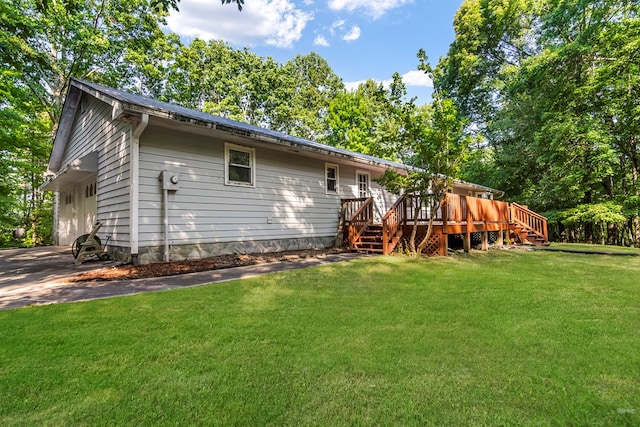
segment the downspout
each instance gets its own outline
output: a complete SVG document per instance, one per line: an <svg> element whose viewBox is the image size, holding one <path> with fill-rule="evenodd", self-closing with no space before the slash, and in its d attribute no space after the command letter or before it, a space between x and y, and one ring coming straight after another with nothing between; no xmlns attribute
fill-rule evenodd
<svg viewBox="0 0 640 427"><path fill-rule="evenodd" d="M169 248L169 223L168 200L168 188L163 184L163 214L164 236L164 259L165 263L170 261Z"/></svg>
<svg viewBox="0 0 640 427"><path fill-rule="evenodd" d="M53 195L53 227L52 231L53 243L55 245L59 245L60 243L59 231L60 227L59 221L60 197L60 191L55 191Z"/></svg>
<svg viewBox="0 0 640 427"><path fill-rule="evenodd" d="M139 140L140 136L147 127L149 120L149 116L146 112L141 115L141 120L132 132L131 141L130 166L130 240L131 261L134 265L138 265L139 237L139 169L140 171L139 159L140 155L139 150Z"/></svg>

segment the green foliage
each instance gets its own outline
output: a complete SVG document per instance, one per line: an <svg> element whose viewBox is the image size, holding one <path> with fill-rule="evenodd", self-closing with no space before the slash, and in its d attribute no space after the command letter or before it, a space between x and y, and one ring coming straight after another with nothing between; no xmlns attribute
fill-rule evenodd
<svg viewBox="0 0 640 427"><path fill-rule="evenodd" d="M284 65L281 72L285 81L285 91L278 99L288 107L281 112L279 120L274 128L290 134L315 140L321 140L326 137L327 129L325 121L331 100L341 91L345 89L342 80L334 72L325 59L314 53L306 55L298 55Z"/></svg>
<svg viewBox="0 0 640 427"><path fill-rule="evenodd" d="M398 146L403 138L402 131L404 124L403 109L412 104L404 100L407 91L399 74L394 73L392 86L388 88L371 80L362 83L355 91L338 93L334 96L329 105L326 124L329 129L328 135L323 142L358 152L392 160L399 160Z"/></svg>
<svg viewBox="0 0 640 427"><path fill-rule="evenodd" d="M19 227L27 230L29 238L19 243L29 245L51 243L51 196L40 194L36 189L45 181L42 172L46 166L46 160L49 153L49 141L51 129L51 123L47 115L40 112L38 105L29 99L28 89L18 84L20 76L14 72L3 70L0 74L0 102L3 106L0 110L0 246L13 245L12 232Z"/></svg>
<svg viewBox="0 0 640 427"><path fill-rule="evenodd" d="M637 258L532 251L495 251L435 259L379 257L207 286L94 301L0 311L1 363L2 368L0 422L4 425L371 425L461 426L466 425L638 425L640 358L638 353L640 265Z"/></svg>
<svg viewBox="0 0 640 427"><path fill-rule="evenodd" d="M153 9L147 0L119 1L101 1L87 0L58 2L29 0L0 2L0 61L3 65L0 77L0 155L2 160L0 186L0 244L9 244L7 234L18 226L27 229L27 238L21 243L29 245L51 243L51 195L38 193L38 187L42 184L53 137L70 77L88 78L116 86L132 78L128 60L144 56L140 52L154 45L154 39L162 34L159 25L165 12Z"/></svg>
<svg viewBox="0 0 640 427"><path fill-rule="evenodd" d="M398 150L404 163L415 168L404 175L394 170L388 170L376 181L393 193L411 195L418 210L426 206L430 212L436 212L447 193L453 187L453 181L460 176L461 168L466 157L471 139L464 131L465 122L459 117L456 106L452 100L443 97L439 87L440 76L435 74L424 51L420 50L418 54L419 68L430 76L434 82L434 99L430 106L417 107L411 102L402 105L396 110L403 119L401 129L402 136L399 142ZM411 250L414 255L420 254L426 246L431 235L433 224L433 214L429 222L427 232L421 241L416 242L418 224L415 220L411 235L408 239Z"/></svg>
<svg viewBox="0 0 640 427"><path fill-rule="evenodd" d="M498 184L500 178L498 177L500 172L495 165L495 152L493 148L494 147L472 144L461 170L461 178L467 182L480 183L492 188L501 188Z"/></svg>
<svg viewBox="0 0 640 427"><path fill-rule="evenodd" d="M639 195L639 111L637 100L640 95L640 75L637 58L640 53L640 6L636 1L620 0L564 2L555 0L490 2L467 0L456 16L456 40L438 68L443 76L443 88L462 107L461 112L470 119L469 132L480 132L486 140L487 155L476 154L483 159L481 172L477 161L471 162L465 176L478 177L473 181L506 190L507 197L527 204L536 210L571 209L590 204L598 205L616 200L620 201ZM640 218L634 213L627 217L634 243L640 244ZM586 223L585 235L589 240L590 226ZM493 167L486 166L489 158Z"/></svg>
<svg viewBox="0 0 640 427"><path fill-rule="evenodd" d="M627 219L623 212L623 207L620 205L613 202L604 202L606 203L590 204L584 204L568 210L564 212L562 222L567 225L590 223L598 224L599 223L604 223L623 224Z"/></svg>

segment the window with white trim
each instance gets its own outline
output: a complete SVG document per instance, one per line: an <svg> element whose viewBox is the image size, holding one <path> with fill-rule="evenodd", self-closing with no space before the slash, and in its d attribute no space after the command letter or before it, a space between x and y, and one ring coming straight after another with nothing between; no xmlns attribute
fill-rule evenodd
<svg viewBox="0 0 640 427"><path fill-rule="evenodd" d="M338 165L326 163L325 165L325 169L326 193L333 193L337 195L339 187L339 172Z"/></svg>
<svg viewBox="0 0 640 427"><path fill-rule="evenodd" d="M225 144L225 185L255 186L255 149L231 144Z"/></svg>

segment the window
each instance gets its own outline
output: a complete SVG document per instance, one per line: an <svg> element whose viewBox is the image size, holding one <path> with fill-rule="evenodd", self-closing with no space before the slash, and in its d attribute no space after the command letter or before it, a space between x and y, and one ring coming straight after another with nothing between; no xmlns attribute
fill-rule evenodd
<svg viewBox="0 0 640 427"><path fill-rule="evenodd" d="M358 197L361 198L369 197L369 185L370 177L369 173L365 172L357 172L357 183Z"/></svg>
<svg viewBox="0 0 640 427"><path fill-rule="evenodd" d="M325 166L326 174L325 172L326 184L326 193L338 193L339 185L339 175L338 166L334 164L330 164L326 163Z"/></svg>
<svg viewBox="0 0 640 427"><path fill-rule="evenodd" d="M250 148L229 144L225 144L225 184L231 185L255 186L255 150Z"/></svg>
<svg viewBox="0 0 640 427"><path fill-rule="evenodd" d="M96 184L92 183L92 184L86 186L85 189L85 198L89 198L95 196L96 194Z"/></svg>

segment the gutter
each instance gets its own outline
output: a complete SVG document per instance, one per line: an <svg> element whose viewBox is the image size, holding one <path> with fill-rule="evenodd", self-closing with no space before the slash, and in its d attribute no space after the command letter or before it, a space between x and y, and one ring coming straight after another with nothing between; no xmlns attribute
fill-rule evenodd
<svg viewBox="0 0 640 427"><path fill-rule="evenodd" d="M313 146L315 144L322 145L309 140L308 143L296 143L295 141L278 136L246 129L228 124L219 123L193 118L183 115L152 108L145 108L131 103L118 101L115 105L113 117L115 119L125 120L129 116L143 114L151 115L157 118L185 123L204 128L228 133L272 144L329 156L339 157L362 164L383 168L393 168L404 171L408 170L407 166L396 162L389 161L388 163L380 162L356 155L359 153L339 152L339 148L335 151Z"/></svg>

